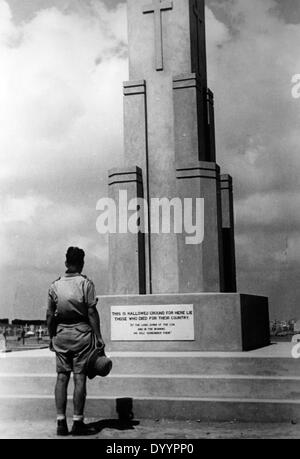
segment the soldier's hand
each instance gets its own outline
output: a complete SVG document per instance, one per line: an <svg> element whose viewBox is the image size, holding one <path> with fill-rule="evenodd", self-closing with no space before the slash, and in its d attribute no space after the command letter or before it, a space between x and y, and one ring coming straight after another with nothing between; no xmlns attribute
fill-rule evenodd
<svg viewBox="0 0 300 459"><path fill-rule="evenodd" d="M50 340L49 346L49 350L53 352L54 352L54 350L52 338Z"/></svg>
<svg viewBox="0 0 300 459"><path fill-rule="evenodd" d="M103 348L104 350L105 344L103 340L102 337L100 338L96 338L96 347Z"/></svg>

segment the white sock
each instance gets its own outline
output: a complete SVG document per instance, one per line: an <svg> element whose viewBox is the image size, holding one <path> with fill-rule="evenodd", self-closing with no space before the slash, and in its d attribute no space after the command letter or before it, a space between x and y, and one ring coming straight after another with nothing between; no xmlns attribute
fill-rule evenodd
<svg viewBox="0 0 300 459"><path fill-rule="evenodd" d="M66 418L66 416L64 415L58 414L57 417L57 421L65 420Z"/></svg>
<svg viewBox="0 0 300 459"><path fill-rule="evenodd" d="M74 423L76 421L83 421L84 417L83 415L73 415L73 419Z"/></svg>

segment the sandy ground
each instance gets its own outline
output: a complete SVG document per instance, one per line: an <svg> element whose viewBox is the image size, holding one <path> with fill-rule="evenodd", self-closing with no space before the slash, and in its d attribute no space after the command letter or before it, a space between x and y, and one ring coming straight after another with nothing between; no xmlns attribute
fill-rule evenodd
<svg viewBox="0 0 300 459"><path fill-rule="evenodd" d="M126 423L122 423L117 420L102 420L98 421L91 419L87 419L86 423L97 423L99 434L84 438L95 439L106 439L110 440L121 439L226 439L300 439L300 424L269 424L261 423L257 424L239 423L206 423L191 421L147 420L133 421ZM55 432L55 421L51 422L47 421L39 422L18 420L13 422L5 423L0 423L0 439L54 439L58 438ZM69 427L71 427L72 420L69 420ZM65 439L74 439L74 437L70 436Z"/></svg>

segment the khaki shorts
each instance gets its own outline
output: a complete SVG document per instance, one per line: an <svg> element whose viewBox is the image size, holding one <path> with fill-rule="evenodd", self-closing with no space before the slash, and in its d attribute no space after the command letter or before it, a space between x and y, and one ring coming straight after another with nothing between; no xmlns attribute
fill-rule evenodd
<svg viewBox="0 0 300 459"><path fill-rule="evenodd" d="M89 356L95 345L94 335L91 326L86 323L77 323L79 324L65 325L58 325L56 335L53 339L53 349L56 354L56 367L57 373L68 373L72 372L76 374L86 374L86 363Z"/></svg>

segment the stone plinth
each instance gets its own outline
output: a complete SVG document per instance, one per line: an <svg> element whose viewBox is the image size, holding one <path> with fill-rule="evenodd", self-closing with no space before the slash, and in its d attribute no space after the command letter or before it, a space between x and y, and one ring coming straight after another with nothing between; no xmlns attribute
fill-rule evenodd
<svg viewBox="0 0 300 459"><path fill-rule="evenodd" d="M263 297L239 294L231 294L199 293L197 294L137 295L115 296L107 296L99 297L99 310L102 324L102 332L108 351L229 351L247 351L269 345L269 332L268 299ZM126 312L126 306L145 306L150 308L154 306L165 305L179 306L185 304L194 306L194 329L195 337L194 341L151 341L111 341L111 306L122 306Z"/></svg>

